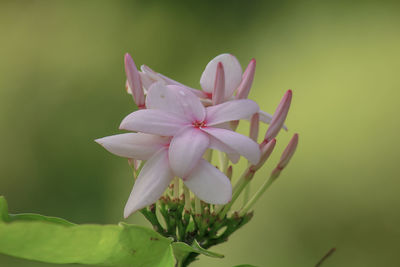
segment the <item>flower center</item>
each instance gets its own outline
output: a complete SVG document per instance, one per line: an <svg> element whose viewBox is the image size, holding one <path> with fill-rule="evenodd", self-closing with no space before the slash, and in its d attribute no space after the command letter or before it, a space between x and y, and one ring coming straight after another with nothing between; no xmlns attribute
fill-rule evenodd
<svg viewBox="0 0 400 267"><path fill-rule="evenodd" d="M205 127L206 125L205 121L194 121L193 124L194 127L197 128Z"/></svg>

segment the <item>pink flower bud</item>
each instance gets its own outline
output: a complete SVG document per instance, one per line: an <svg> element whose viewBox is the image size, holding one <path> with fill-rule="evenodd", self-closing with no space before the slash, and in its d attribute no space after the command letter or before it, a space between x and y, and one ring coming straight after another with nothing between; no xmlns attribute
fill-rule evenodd
<svg viewBox="0 0 400 267"><path fill-rule="evenodd" d="M264 141L269 142L271 139L276 137L283 125L287 116L291 102L292 96L292 91L288 90L285 94L273 115L270 125L265 135Z"/></svg>
<svg viewBox="0 0 400 267"><path fill-rule="evenodd" d="M284 152L283 152L277 167L281 169L283 169L289 162L295 151L297 147L298 141L298 133L295 133L285 149Z"/></svg>
<svg viewBox="0 0 400 267"><path fill-rule="evenodd" d="M127 53L125 55L125 69L127 77L129 88L131 89L134 100L139 109L144 108L145 104L145 99L141 81L139 73L131 56Z"/></svg>
<svg viewBox="0 0 400 267"><path fill-rule="evenodd" d="M271 142L266 143L264 142L260 145L261 155L260 160L257 164L250 167L250 171L254 172L258 170L258 169L262 167L272 153L276 144L276 140L275 138L270 141Z"/></svg>
<svg viewBox="0 0 400 267"><path fill-rule="evenodd" d="M250 123L250 129L249 136L253 141L257 142L259 130L259 113L255 113L251 118Z"/></svg>
<svg viewBox="0 0 400 267"><path fill-rule="evenodd" d="M216 74L213 92L212 97L212 101L213 105L216 105L221 103L224 101L225 93L225 77L223 64L220 62L218 62L216 70Z"/></svg>
<svg viewBox="0 0 400 267"><path fill-rule="evenodd" d="M272 171L271 175L271 179L275 179L278 178L282 170L286 167L289 162L291 158L294 154L297 147L298 141L298 135L296 132L292 138L282 154L279 162L276 168Z"/></svg>
<svg viewBox="0 0 400 267"><path fill-rule="evenodd" d="M247 98L253 82L255 71L256 64L256 60L253 58L248 65L242 77L242 80L237 90L236 99L245 99Z"/></svg>

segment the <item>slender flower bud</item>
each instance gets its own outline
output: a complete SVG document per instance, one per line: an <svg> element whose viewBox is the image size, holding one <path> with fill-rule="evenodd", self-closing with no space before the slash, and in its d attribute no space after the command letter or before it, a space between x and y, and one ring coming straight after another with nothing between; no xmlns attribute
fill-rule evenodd
<svg viewBox="0 0 400 267"><path fill-rule="evenodd" d="M223 64L220 61L217 65L216 72L216 74L214 86L212 97L212 101L213 105L216 105L221 103L224 101L225 93L225 77Z"/></svg>
<svg viewBox="0 0 400 267"><path fill-rule="evenodd" d="M127 77L129 88L130 88L135 102L139 109L144 108L145 104L145 99L143 90L141 80L139 73L131 56L127 53L125 55L125 69Z"/></svg>
<svg viewBox="0 0 400 267"><path fill-rule="evenodd" d="M258 170L258 169L262 167L272 153L274 148L276 144L276 140L275 138L270 141L271 142L265 143L264 142L260 145L261 155L259 163L250 167L250 170L254 172Z"/></svg>
<svg viewBox="0 0 400 267"><path fill-rule="evenodd" d="M271 174L271 178L277 178L282 170L285 168L294 154L297 147L298 141L298 133L295 133L290 141L282 154L279 162L277 166L273 171Z"/></svg>
<svg viewBox="0 0 400 267"><path fill-rule="evenodd" d="M282 169L288 164L296 149L298 144L298 133L295 133L282 154L278 167Z"/></svg>
<svg viewBox="0 0 400 267"><path fill-rule="evenodd" d="M250 123L250 129L249 136L253 141L257 142L259 130L259 113L255 113L251 118Z"/></svg>
<svg viewBox="0 0 400 267"><path fill-rule="evenodd" d="M247 98L253 82L255 71L256 64L256 60L253 58L248 65L242 77L242 81L239 86L237 90L236 99L245 99Z"/></svg>
<svg viewBox="0 0 400 267"><path fill-rule="evenodd" d="M277 108L273 116L269 127L265 135L264 141L268 143L271 139L276 137L283 125L287 116L291 102L292 96L292 91L288 90L285 94Z"/></svg>

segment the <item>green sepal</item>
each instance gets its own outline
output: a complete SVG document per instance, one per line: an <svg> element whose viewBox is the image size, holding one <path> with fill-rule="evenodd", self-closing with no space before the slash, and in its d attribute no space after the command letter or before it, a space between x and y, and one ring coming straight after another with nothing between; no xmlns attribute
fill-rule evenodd
<svg viewBox="0 0 400 267"><path fill-rule="evenodd" d="M176 258L178 262L182 262L191 252L196 253L204 255L210 257L218 258L222 258L225 256L224 255L217 253L209 251L201 247L195 239L191 247L190 245L189 245L183 242L173 242L172 245L175 257Z"/></svg>

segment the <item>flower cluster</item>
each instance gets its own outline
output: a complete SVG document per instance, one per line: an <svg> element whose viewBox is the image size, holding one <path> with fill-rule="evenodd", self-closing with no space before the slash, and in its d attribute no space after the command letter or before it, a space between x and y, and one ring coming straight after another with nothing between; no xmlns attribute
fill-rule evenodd
<svg viewBox="0 0 400 267"><path fill-rule="evenodd" d="M96 142L112 153L129 159L133 167L136 180L124 211L124 218L139 210L145 210L148 205L152 211L160 198L162 207L171 199L183 205L185 214L190 214L192 210L197 216L193 219L199 232L202 222L196 218L202 216L209 218L203 224L208 231L212 231L210 221L214 219L223 220L240 194L246 190L255 173L267 160L274 149L279 131L287 128L284 124L292 98L292 91L288 89L273 115L260 110L256 102L247 98L253 81L256 64L255 59L251 60L244 73L239 62L232 54L221 54L209 62L200 78L201 90L188 87L161 74L144 65L138 70L130 55L125 54L125 68L127 76L126 89L133 97L138 109L123 119L119 129L133 132L96 139ZM270 177L252 198L247 197L240 210L234 213L237 218L246 216L254 204L285 167L296 149L298 138L296 133L284 152L278 165L272 172ZM232 179L232 166L239 161L240 155L247 159L248 166L239 179ZM250 120L249 137L235 132L241 119ZM270 124L262 142L257 144L260 122ZM219 164L213 165L212 153L219 153ZM161 227L154 217L152 224ZM232 189L232 180L237 181Z"/></svg>

